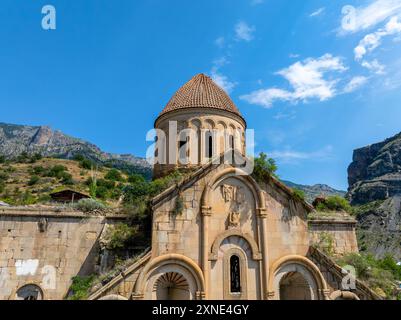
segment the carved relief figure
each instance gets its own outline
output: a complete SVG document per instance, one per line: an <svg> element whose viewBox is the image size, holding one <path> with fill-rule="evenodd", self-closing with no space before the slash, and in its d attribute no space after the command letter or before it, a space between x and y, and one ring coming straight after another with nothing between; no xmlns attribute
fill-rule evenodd
<svg viewBox="0 0 401 320"><path fill-rule="evenodd" d="M234 199L235 189L236 188L230 185L222 185L221 188L223 199L226 201L224 202L229 202Z"/></svg>
<svg viewBox="0 0 401 320"><path fill-rule="evenodd" d="M235 197L236 204L240 205L241 204L245 202L245 195L244 188L240 186L236 188Z"/></svg>
<svg viewBox="0 0 401 320"><path fill-rule="evenodd" d="M229 226L234 227L238 227L240 224L240 213L236 211L231 211L229 215Z"/></svg>

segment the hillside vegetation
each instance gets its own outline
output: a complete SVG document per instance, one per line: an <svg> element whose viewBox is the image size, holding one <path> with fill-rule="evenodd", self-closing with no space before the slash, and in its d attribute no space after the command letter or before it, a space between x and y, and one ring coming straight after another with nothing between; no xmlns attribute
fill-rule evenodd
<svg viewBox="0 0 401 320"><path fill-rule="evenodd" d="M11 205L21 205L46 204L51 202L50 193L66 189L71 189L91 196L105 202L108 206L116 206L121 196L123 188L129 184L129 175L119 170L97 165L91 161L81 156L76 156L74 160L70 160L50 158L43 158L39 155L30 156L24 154L13 160L6 160L0 157L0 200Z"/></svg>

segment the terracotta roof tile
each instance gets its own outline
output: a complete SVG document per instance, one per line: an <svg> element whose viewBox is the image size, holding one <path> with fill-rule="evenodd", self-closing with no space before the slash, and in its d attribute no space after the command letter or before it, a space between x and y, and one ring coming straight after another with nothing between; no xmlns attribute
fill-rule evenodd
<svg viewBox="0 0 401 320"><path fill-rule="evenodd" d="M180 88L169 101L159 116L174 110L181 109L199 107L210 108L224 110L234 113L241 116L240 112L233 102L223 89L218 86L212 79L204 74L198 74Z"/></svg>

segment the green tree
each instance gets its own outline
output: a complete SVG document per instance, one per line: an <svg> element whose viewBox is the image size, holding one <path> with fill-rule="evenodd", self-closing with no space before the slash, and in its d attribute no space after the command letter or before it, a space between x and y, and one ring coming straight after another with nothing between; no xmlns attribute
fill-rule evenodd
<svg viewBox="0 0 401 320"><path fill-rule="evenodd" d="M110 169L105 176L105 179L113 181L122 181L123 179L123 178L120 172L116 169Z"/></svg>
<svg viewBox="0 0 401 320"><path fill-rule="evenodd" d="M269 178L271 176L278 178L276 172L278 168L274 159L270 158L268 158L266 154L262 152L262 153L258 154L260 155L254 159L254 167L253 176L258 182L262 182Z"/></svg>

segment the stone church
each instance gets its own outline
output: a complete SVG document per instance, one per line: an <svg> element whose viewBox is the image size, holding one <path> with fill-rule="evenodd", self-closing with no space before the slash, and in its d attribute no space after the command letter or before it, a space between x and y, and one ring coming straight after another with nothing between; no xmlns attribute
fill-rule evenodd
<svg viewBox="0 0 401 320"><path fill-rule="evenodd" d="M180 183L164 191L152 200L152 231L151 248L123 271L108 282L99 286L92 291L88 299L151 300L221 299L226 300L333 300L346 299L359 300L378 299L377 295L361 282L351 276L314 245L322 234L332 236L335 253L358 252L355 234L355 221L349 217L332 219L319 217L312 206L294 195L292 190L273 177L258 182L240 165L226 160L226 153L245 160L245 139L246 121L228 95L206 75L198 74L177 91L155 121L155 129L162 134L157 135L154 170L154 177L161 177L178 168L188 172ZM82 265L68 269L59 268L56 272L63 271L65 286L51 293L40 287L40 282L32 276L28 284L36 284L43 298L61 299L68 288L66 279L75 275L89 259L89 249L78 255ZM25 280L11 273L13 281L9 290L0 298L13 299ZM91 239L98 239L99 226ZM196 132L196 138L185 132ZM176 123L173 133L170 123ZM225 132L221 136L215 132ZM182 209L177 212L177 205Z"/></svg>
<svg viewBox="0 0 401 320"><path fill-rule="evenodd" d="M165 133L159 140L158 152L164 163L154 165L154 176L160 177L177 168L192 168L191 173L177 186L172 187L153 199L152 245L150 252L116 278L93 294L90 299L144 299L167 300L178 299L279 300L377 299L372 291L356 279L355 289L343 290L344 272L328 257L312 246L313 240L326 231L334 236L337 253L356 252L355 222L351 219L308 221L308 214L315 210L311 205L293 196L293 192L273 177L258 183L239 166L225 162L222 154L233 152L245 156L245 132L247 125L240 112L228 95L206 75L198 74L177 91L155 121L155 128ZM199 134L195 144L184 138L170 139L169 123L177 122L177 135L188 129ZM183 209L181 214L174 214L177 198L182 199ZM183 166L182 155L191 159ZM227 132L219 136L212 132ZM171 147L177 148L177 152L170 152ZM191 158L191 152L197 156ZM220 161L212 161L217 157Z"/></svg>

